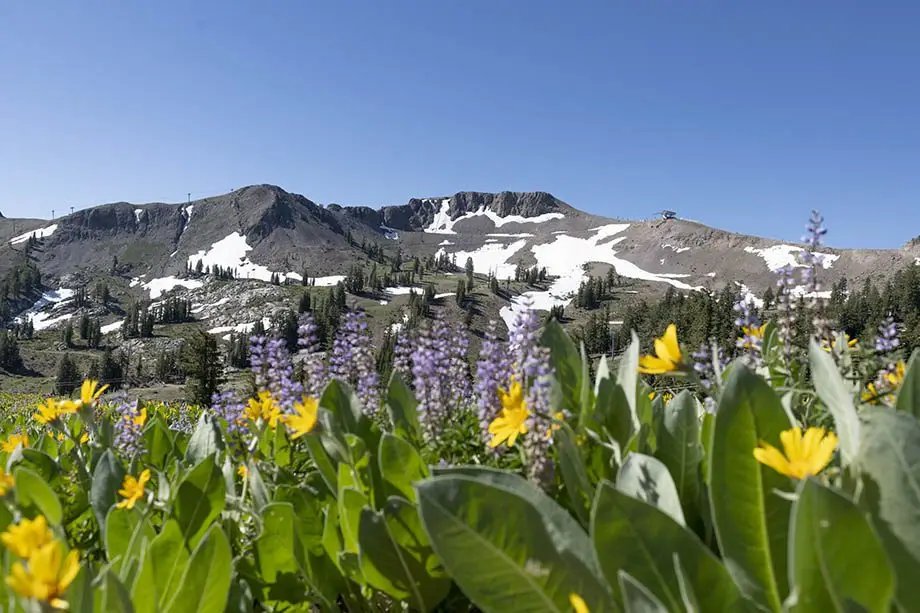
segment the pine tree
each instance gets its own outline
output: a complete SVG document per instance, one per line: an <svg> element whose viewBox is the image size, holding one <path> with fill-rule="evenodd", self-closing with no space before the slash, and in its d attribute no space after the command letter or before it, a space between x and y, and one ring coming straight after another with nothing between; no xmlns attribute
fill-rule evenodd
<svg viewBox="0 0 920 613"><path fill-rule="evenodd" d="M213 395L218 391L223 379L223 367L216 339L211 335L202 331L198 331L185 342L183 354L183 365L189 376L186 390L187 398L189 402L209 407Z"/></svg>
<svg viewBox="0 0 920 613"><path fill-rule="evenodd" d="M57 393L63 395L69 395L81 385L79 374L75 364L69 354L65 353L61 358L58 364L57 368L55 384Z"/></svg>

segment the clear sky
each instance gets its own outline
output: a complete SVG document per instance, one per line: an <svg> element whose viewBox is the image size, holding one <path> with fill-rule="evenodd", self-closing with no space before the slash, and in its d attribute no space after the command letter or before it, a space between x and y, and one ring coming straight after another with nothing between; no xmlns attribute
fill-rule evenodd
<svg viewBox="0 0 920 613"><path fill-rule="evenodd" d="M377 206L464 190L544 190L587 212L638 219L665 208L719 228L796 241L811 208L818 207L829 220L828 243L842 247L897 247L920 232L920 8L917 2L608 0L588 3L528 0L279 0L109 1L0 2L0 212L7 216L37 216L114 201L178 201L220 193L252 183L273 183L317 201Z"/></svg>

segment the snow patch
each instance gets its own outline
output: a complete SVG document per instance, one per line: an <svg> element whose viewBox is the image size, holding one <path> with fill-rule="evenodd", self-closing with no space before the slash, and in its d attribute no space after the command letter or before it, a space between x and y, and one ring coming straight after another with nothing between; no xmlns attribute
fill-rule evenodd
<svg viewBox="0 0 920 613"><path fill-rule="evenodd" d="M689 247L678 247L670 244L664 243L666 244L662 244L662 248L669 248L673 250L678 254L687 251L691 250L690 249Z"/></svg>
<svg viewBox="0 0 920 613"><path fill-rule="evenodd" d="M753 304L757 309L761 309L764 305L764 301L755 294L744 284L740 284L740 288L742 296L742 300L749 303Z"/></svg>
<svg viewBox="0 0 920 613"><path fill-rule="evenodd" d="M310 286L325 287L329 287L334 286L346 279L345 275L330 275L332 276L318 277L310 277ZM288 276L296 275L297 277L301 276L291 272Z"/></svg>
<svg viewBox="0 0 920 613"><path fill-rule="evenodd" d="M711 273L707 273L706 276L714 278L715 276L716 278L716 272L709 272Z"/></svg>
<svg viewBox="0 0 920 613"><path fill-rule="evenodd" d="M54 318L51 317L52 311L61 306L74 295L75 291L71 289L61 288L57 290L50 290L42 293L41 297L27 310L20 315L14 320L18 323L24 323L31 320L34 328L37 331L46 329L73 317L69 314Z"/></svg>
<svg viewBox="0 0 920 613"><path fill-rule="evenodd" d="M503 245L499 243L487 243L473 251L460 251L450 255L456 256L458 262L472 258L474 271L483 274L490 272L499 279L514 277L515 265L507 263L511 257L525 246L527 241L522 239L507 245ZM435 256L437 257L445 253L445 249L439 249Z"/></svg>
<svg viewBox="0 0 920 613"><path fill-rule="evenodd" d="M250 332L255 326L257 322L250 322L241 324L216 327L208 330L208 334L223 334L231 332L244 333ZM268 317L263 317L261 321L263 326L267 329L271 323L271 319ZM229 339L229 335L225 337L225 341Z"/></svg>
<svg viewBox="0 0 920 613"><path fill-rule="evenodd" d="M490 238L485 240L485 243L496 243L500 242L498 240L493 238Z"/></svg>
<svg viewBox="0 0 920 613"><path fill-rule="evenodd" d="M477 217L485 217L491 220L497 229L508 223L544 223L552 220L565 218L562 213L546 213L532 217L526 217L519 215L500 216L490 209L483 207L476 211L464 214L452 220L449 213L450 199L443 199L439 210L435 215L431 224L422 231L429 233L450 234L457 234L453 227L459 222Z"/></svg>
<svg viewBox="0 0 920 613"><path fill-rule="evenodd" d="M403 286L384 287L384 292L394 295L407 295L413 293L421 293L423 290L417 287Z"/></svg>
<svg viewBox="0 0 920 613"><path fill-rule="evenodd" d="M440 293L435 295L434 297L435 299L439 299L455 295L455 293L453 292L447 292L445 293Z"/></svg>
<svg viewBox="0 0 920 613"><path fill-rule="evenodd" d="M108 334L119 330L123 327L124 321L120 320L115 322L114 322L101 327L100 329L103 334Z"/></svg>
<svg viewBox="0 0 920 613"><path fill-rule="evenodd" d="M154 279L142 285L143 288L149 291L151 300L159 297L163 294L179 286L189 289L195 289L203 286L203 282L198 280L190 279L180 279L174 276L160 278Z"/></svg>
<svg viewBox="0 0 920 613"><path fill-rule="evenodd" d="M201 250L196 254L188 256L188 265L194 269L200 261L204 267L212 267L217 266L236 270L237 277L243 279L257 279L269 282L274 273L266 267L252 262L248 258L246 254L253 248L248 245L246 237L235 231L226 237L214 243L208 251ZM293 273L277 273L282 281L287 279L302 280L301 274Z"/></svg>
<svg viewBox="0 0 920 613"><path fill-rule="evenodd" d="M200 304L195 306L191 311L193 314L202 312L206 309L212 309L220 306L230 301L230 297L226 296L213 303L209 304Z"/></svg>
<svg viewBox="0 0 920 613"><path fill-rule="evenodd" d="M440 244L439 242L439 246L447 246L455 244L450 241L445 239ZM918 261L920 261L920 258L918 258Z"/></svg>
<svg viewBox="0 0 920 613"><path fill-rule="evenodd" d="M385 238L392 240L398 240L399 238L397 231L381 223L380 229L384 231Z"/></svg>
<svg viewBox="0 0 920 613"><path fill-rule="evenodd" d="M805 250L801 247L785 244L778 244L767 248L761 249L748 246L744 248L745 252L760 256L765 262L767 266L771 271L775 272L782 268L787 266L795 268L804 267L795 255ZM835 261L839 259L839 255L827 253L816 253L814 254L818 257L818 261L824 269L830 269Z"/></svg>
<svg viewBox="0 0 920 613"><path fill-rule="evenodd" d="M135 219L137 224L140 224L141 222L142 217L143 213L143 209L138 208L134 210Z"/></svg>
<svg viewBox="0 0 920 613"><path fill-rule="evenodd" d="M39 229L31 231L13 238L8 242L13 245L24 243L34 236L37 239L42 239L54 234L58 227L58 224L52 224L52 225Z"/></svg>

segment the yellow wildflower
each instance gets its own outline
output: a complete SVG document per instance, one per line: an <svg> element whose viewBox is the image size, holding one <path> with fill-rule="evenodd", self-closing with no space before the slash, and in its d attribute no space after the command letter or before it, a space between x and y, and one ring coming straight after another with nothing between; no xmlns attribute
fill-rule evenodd
<svg viewBox="0 0 920 613"><path fill-rule="evenodd" d="M673 393L669 392L664 392L662 395L662 402L666 404L673 398ZM654 400L657 396L657 392L651 391L648 396L650 400Z"/></svg>
<svg viewBox="0 0 920 613"><path fill-rule="evenodd" d="M499 389L498 394L503 408L500 414L489 426L489 432L493 436L489 444L492 449L507 440L509 448L513 446L518 435L526 433L527 429L526 421L530 414L525 401L523 388L519 382L512 380L509 391Z"/></svg>
<svg viewBox="0 0 920 613"><path fill-rule="evenodd" d="M881 399L890 404L895 400L893 392L899 389L903 383L906 373L906 366L904 361L898 361L893 367L880 373L878 379L874 382L867 384L866 389L861 395L862 402L873 404L878 404Z"/></svg>
<svg viewBox="0 0 920 613"><path fill-rule="evenodd" d="M12 453L20 444L24 448L28 447L29 443L29 438L27 433L14 433L5 441L0 446L5 453Z"/></svg>
<svg viewBox="0 0 920 613"><path fill-rule="evenodd" d="M79 440L79 443L84 444L89 440L89 433L84 431L81 436Z"/></svg>
<svg viewBox="0 0 920 613"><path fill-rule="evenodd" d="M0 469L0 496L5 495L8 491L12 490L15 485L15 479L12 475L7 473L2 469Z"/></svg>
<svg viewBox="0 0 920 613"><path fill-rule="evenodd" d="M88 408L94 404L108 388L108 384L98 387L99 382L95 380L86 379L81 386L80 398L78 402L73 404L75 409Z"/></svg>
<svg viewBox="0 0 920 613"><path fill-rule="evenodd" d="M252 421L256 421L261 418L265 422L273 429L276 427L278 421L281 416L281 412L270 392L266 391L260 391L257 398L250 399L244 410L245 415Z"/></svg>
<svg viewBox="0 0 920 613"><path fill-rule="evenodd" d="M579 595L575 593L571 593L569 596L569 600L574 612L575 613L589 613L589 609L587 605L583 599Z"/></svg>
<svg viewBox="0 0 920 613"><path fill-rule="evenodd" d="M67 609L68 603L62 597L80 570L79 555L76 550L71 551L65 558L63 554L63 545L57 541L53 541L34 551L29 555L27 567L20 562L16 562L11 566L10 576L6 578L7 585L20 597L31 598L48 603L54 609Z"/></svg>
<svg viewBox="0 0 920 613"><path fill-rule="evenodd" d="M565 421L565 416L563 412L560 411L553 414L553 419L548 430L546 434L547 438L551 438L554 432L561 428L561 423Z"/></svg>
<svg viewBox="0 0 920 613"><path fill-rule="evenodd" d="M146 423L148 416L147 407L142 407L136 416L132 417L128 417L135 425L139 427L143 427Z"/></svg>
<svg viewBox="0 0 920 613"><path fill-rule="evenodd" d="M639 358L639 372L643 374L665 374L680 371L683 367L681 351L677 339L677 330L675 324L669 324L663 337L655 339L654 343L656 356L646 355Z"/></svg>
<svg viewBox="0 0 920 613"><path fill-rule="evenodd" d="M241 464L237 470L237 474L244 479L248 476L248 468L245 464Z"/></svg>
<svg viewBox="0 0 920 613"><path fill-rule="evenodd" d="M844 338L846 339L846 343L849 348L854 348L858 343L858 338L851 339L847 333L843 333ZM832 352L832 346L827 339L821 339L821 346L824 351L828 352Z"/></svg>
<svg viewBox="0 0 920 613"><path fill-rule="evenodd" d="M0 539L5 547L15 555L22 558L28 558L33 552L54 540L54 536L49 528L45 517L40 515L33 520L23 519L17 524L8 526L6 532L0 534Z"/></svg>
<svg viewBox="0 0 920 613"><path fill-rule="evenodd" d="M45 403L37 406L38 412L33 415L33 419L43 425L46 425L53 422L66 412L62 410L61 404L53 398L48 398Z"/></svg>
<svg viewBox="0 0 920 613"><path fill-rule="evenodd" d="M117 508L121 508L132 509L137 501L143 497L146 483L149 481L151 473L149 469L145 469L137 479L130 475L126 475L124 479L122 489L117 492L122 496L123 500L117 504Z"/></svg>
<svg viewBox="0 0 920 613"><path fill-rule="evenodd" d="M825 433L824 428L808 428L804 435L798 426L780 433L780 438L783 448L783 453L763 441L753 452L755 458L760 462L787 476L797 479L802 479L811 475L817 475L830 463L836 448L838 440L834 433Z"/></svg>
<svg viewBox="0 0 920 613"><path fill-rule="evenodd" d="M284 422L294 433L291 438L294 440L313 430L318 418L318 399L304 395L302 401L294 404L294 409L295 413L283 416L282 418Z"/></svg>

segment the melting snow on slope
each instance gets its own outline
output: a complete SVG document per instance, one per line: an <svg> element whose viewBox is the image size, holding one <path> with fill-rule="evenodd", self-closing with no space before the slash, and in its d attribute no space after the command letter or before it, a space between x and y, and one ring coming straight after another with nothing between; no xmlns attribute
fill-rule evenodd
<svg viewBox="0 0 920 613"><path fill-rule="evenodd" d="M740 284L740 290L743 300L747 302L752 303L757 309L761 309L764 305L764 301L755 294L744 284Z"/></svg>
<svg viewBox="0 0 920 613"><path fill-rule="evenodd" d="M454 225L461 221L478 217L485 217L491 220L497 228L509 223L543 223L551 220L564 218L563 213L546 213L532 217L526 217L519 215L500 216L493 211L485 207L473 212L464 214L452 220L449 213L450 199L443 199L439 210L435 215L431 224L422 231L426 233L455 234Z"/></svg>
<svg viewBox="0 0 920 613"><path fill-rule="evenodd" d="M61 289L43 292L42 296L26 311L14 320L19 323L24 323L31 319L34 329L37 331L46 329L70 318L72 315L65 315L54 318L51 317L53 311L64 304L64 302L72 297L75 293L73 289L59 288Z"/></svg>
<svg viewBox="0 0 920 613"><path fill-rule="evenodd" d="M177 287L181 286L190 289L202 288L203 282L195 279L180 279L174 276L167 277L154 279L142 285L143 288L149 291L151 300L158 298L163 294Z"/></svg>
<svg viewBox="0 0 920 613"><path fill-rule="evenodd" d="M137 224L140 224L141 222L142 217L143 213L143 209L138 208L134 210L135 219Z"/></svg>
<svg viewBox="0 0 920 613"><path fill-rule="evenodd" d="M767 248L761 249L748 246L744 248L745 252L760 256L765 262L768 268L774 272L786 266L797 267L804 267L798 260L797 253L805 250L801 247L785 244L779 244ZM828 253L816 253L815 256L819 256L819 260L823 268L827 269L831 268L833 264L840 256Z"/></svg>
<svg viewBox="0 0 920 613"><path fill-rule="evenodd" d="M547 291L529 291L513 299L511 306L501 308L500 315L509 327L517 312L529 307L540 310L547 310L556 305L568 305L582 281L588 279L583 267L589 262L599 262L611 264L619 275L629 278L666 283L679 289L690 290L699 289L676 279L687 275L677 273L658 274L645 271L634 264L616 256L615 246L626 238L622 236L615 236L628 228L630 224L607 224L593 229L594 236L582 239L558 233L552 242L532 246L531 249L539 266L546 268L549 275L558 277ZM513 272L514 265L506 265Z"/></svg>
<svg viewBox="0 0 920 613"><path fill-rule="evenodd" d="M215 327L207 331L210 334L223 334L232 332L243 333L247 333L251 331L257 323L255 322L250 322L236 325ZM268 329L271 324L271 320L269 317L265 317L261 320L264 328ZM229 340L230 336L228 333L227 335L222 337L225 340Z"/></svg>
<svg viewBox="0 0 920 613"><path fill-rule="evenodd" d="M30 237L35 236L36 239L41 239L52 235L57 230L58 226L57 224L53 224L47 227L31 231L13 238L8 242L14 245L24 243L29 240Z"/></svg>
<svg viewBox="0 0 920 613"><path fill-rule="evenodd" d="M212 244L211 249L207 251L201 250L197 253L188 257L188 263L192 268L196 267L199 260L204 267L218 267L236 269L238 278L245 279L258 279L269 282L273 273L267 267L250 262L245 254L253 248L248 243L246 237L235 231L223 239ZM298 280L302 279L301 275L294 273L278 273L282 281L288 278Z"/></svg>
<svg viewBox="0 0 920 613"><path fill-rule="evenodd" d="M101 327L100 330L103 334L108 334L116 331L121 329L123 325L124 321L120 320L115 322L114 322Z"/></svg>
<svg viewBox="0 0 920 613"><path fill-rule="evenodd" d="M386 293L394 295L407 295L413 293L420 293L423 291L421 288L406 286L394 286L392 287L387 287L382 290Z"/></svg>
<svg viewBox="0 0 920 613"><path fill-rule="evenodd" d="M662 244L662 248L669 248L673 250L678 254L687 251L691 250L690 249L689 247L677 247L673 245L669 244L665 243L667 244Z"/></svg>
<svg viewBox="0 0 920 613"><path fill-rule="evenodd" d="M397 231L385 225L381 224L380 229L384 231L384 234L387 239L394 240L398 240L399 237Z"/></svg>
<svg viewBox="0 0 920 613"><path fill-rule="evenodd" d="M450 241L445 239L440 244L439 242L439 246L447 246L455 244ZM920 261L920 258L918 258L918 261Z"/></svg>
<svg viewBox="0 0 920 613"><path fill-rule="evenodd" d="M468 257L472 258L474 270L480 274L493 273L497 278L502 279L514 276L515 265L507 262L511 257L526 245L526 240L521 239L508 245L504 245L497 243L487 243L475 251L460 251L450 255L456 256L458 262L465 262ZM445 253L445 249L439 249L435 257Z"/></svg>

